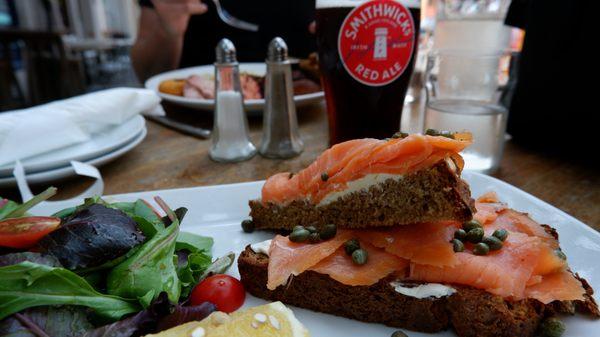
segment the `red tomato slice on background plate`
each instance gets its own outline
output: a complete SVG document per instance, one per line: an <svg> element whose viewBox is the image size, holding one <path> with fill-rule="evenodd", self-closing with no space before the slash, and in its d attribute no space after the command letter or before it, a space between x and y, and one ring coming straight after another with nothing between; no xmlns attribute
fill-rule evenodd
<svg viewBox="0 0 600 337"><path fill-rule="evenodd" d="M31 216L33 217L13 218L7 219L0 221L0 246L22 249L30 248L36 244L42 238L49 233L57 229L60 224L61 218L51 217Z"/></svg>

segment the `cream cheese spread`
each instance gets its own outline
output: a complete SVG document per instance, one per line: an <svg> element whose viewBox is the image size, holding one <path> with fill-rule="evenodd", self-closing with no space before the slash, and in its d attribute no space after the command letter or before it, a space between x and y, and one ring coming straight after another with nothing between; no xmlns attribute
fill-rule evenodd
<svg viewBox="0 0 600 337"><path fill-rule="evenodd" d="M271 243L272 240L269 239L262 242L255 243L249 246L255 253L261 253L268 256L269 254L269 250Z"/></svg>
<svg viewBox="0 0 600 337"><path fill-rule="evenodd" d="M403 179L403 175L388 174L369 174L361 178L351 181L347 183L347 187L343 190L339 191L335 191L328 194L321 200L317 206L323 206L335 201L345 196L355 192L368 190L371 187L382 183L389 179L393 179L397 181Z"/></svg>
<svg viewBox="0 0 600 337"><path fill-rule="evenodd" d="M431 283L421 284L414 286L410 284L404 283L397 281L395 281L390 283L390 284L394 289L397 292L404 295L420 299L428 298L432 297L436 298L440 298L452 295L457 291L453 288L442 284L435 283Z"/></svg>

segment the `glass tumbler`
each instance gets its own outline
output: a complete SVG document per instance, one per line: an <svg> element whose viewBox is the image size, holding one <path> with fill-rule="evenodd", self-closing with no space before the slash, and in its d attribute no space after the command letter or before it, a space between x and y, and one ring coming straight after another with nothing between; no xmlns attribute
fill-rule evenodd
<svg viewBox="0 0 600 337"><path fill-rule="evenodd" d="M436 23L434 33L434 48L439 49L451 48L455 49L481 51L500 50L508 47L510 36L510 28L504 25L504 19L511 1L507 0L439 0L436 2L437 12Z"/></svg>
<svg viewBox="0 0 600 337"><path fill-rule="evenodd" d="M503 151L508 110L507 105L508 71L510 60L510 53L502 51L479 53L461 50L434 50L428 56L426 72L426 88L427 96L425 116L425 128L453 131L470 131L473 135L474 143L462 153L465 160L465 169L490 174L497 170Z"/></svg>

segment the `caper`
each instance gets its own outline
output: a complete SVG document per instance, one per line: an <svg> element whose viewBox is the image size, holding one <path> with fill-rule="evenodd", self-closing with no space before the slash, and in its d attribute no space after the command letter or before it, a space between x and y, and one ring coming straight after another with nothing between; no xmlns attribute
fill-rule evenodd
<svg viewBox="0 0 600 337"><path fill-rule="evenodd" d="M394 133L392 137L393 138L403 138L408 137L409 134L404 132L399 131L399 132Z"/></svg>
<svg viewBox="0 0 600 337"><path fill-rule="evenodd" d="M352 254L352 260L355 264L359 265L363 265L367 262L368 258L368 254L365 250L361 249L356 249Z"/></svg>
<svg viewBox="0 0 600 337"><path fill-rule="evenodd" d="M488 245L489 249L492 251L498 250L502 248L503 244L501 240L494 236L487 236L482 239L482 242Z"/></svg>
<svg viewBox="0 0 600 337"><path fill-rule="evenodd" d="M462 226L463 229L468 232L473 229L476 228L483 228L480 222L476 220L473 219L463 223Z"/></svg>
<svg viewBox="0 0 600 337"><path fill-rule="evenodd" d="M465 248L463 243L461 240L457 239L453 239L452 241L453 247L454 252L463 252Z"/></svg>
<svg viewBox="0 0 600 337"><path fill-rule="evenodd" d="M317 232L317 228L314 226L309 226L304 229L308 230L311 233L315 233Z"/></svg>
<svg viewBox="0 0 600 337"><path fill-rule="evenodd" d="M392 337L408 337L408 335L402 331L398 330L398 331L393 332L391 336Z"/></svg>
<svg viewBox="0 0 600 337"><path fill-rule="evenodd" d="M438 130L429 128L425 132L426 135L435 136L437 136L441 133Z"/></svg>
<svg viewBox="0 0 600 337"><path fill-rule="evenodd" d="M564 323L555 317L551 317L543 321L540 327L541 335L544 337L558 337L562 336L565 331L565 327Z"/></svg>
<svg viewBox="0 0 600 337"><path fill-rule="evenodd" d="M479 243L483 239L484 233L483 229L481 228L474 228L467 232L466 239L468 242L475 243Z"/></svg>
<svg viewBox="0 0 600 337"><path fill-rule="evenodd" d="M466 238L467 234L467 232L463 229L458 229L454 234L454 238L460 240L464 240Z"/></svg>
<svg viewBox="0 0 600 337"><path fill-rule="evenodd" d="M288 178L291 179L293 179L291 178L295 175L294 174L293 172L290 172Z"/></svg>
<svg viewBox="0 0 600 337"><path fill-rule="evenodd" d="M474 246L473 251L473 253L476 255L486 255L488 254L490 249L488 245L482 242L479 243Z"/></svg>
<svg viewBox="0 0 600 337"><path fill-rule="evenodd" d="M319 233L315 232L314 233L310 233L308 239L310 243L317 243L321 241L321 237L320 237Z"/></svg>
<svg viewBox="0 0 600 337"><path fill-rule="evenodd" d="M293 242L304 242L308 239L310 234L311 234L308 230L304 229L298 229L300 230L293 231L289 236L289 240Z"/></svg>
<svg viewBox="0 0 600 337"><path fill-rule="evenodd" d="M337 226L334 224L328 224L324 226L320 232L320 236L322 240L328 240L332 238L336 235L337 231Z"/></svg>
<svg viewBox="0 0 600 337"><path fill-rule="evenodd" d="M494 231L492 235L502 241L505 241L508 235L508 231L507 231L504 229L498 229Z"/></svg>
<svg viewBox="0 0 600 337"><path fill-rule="evenodd" d="M241 225L244 232L249 233L253 232L255 228L254 224L252 220L246 219L241 222Z"/></svg>
<svg viewBox="0 0 600 337"><path fill-rule="evenodd" d="M330 178L329 177L327 173L328 172L323 172L321 175L321 180L325 182L326 181Z"/></svg>
<svg viewBox="0 0 600 337"><path fill-rule="evenodd" d="M557 249L556 248L555 253L560 259L565 260L567 259L566 255L564 253L561 249Z"/></svg>
<svg viewBox="0 0 600 337"><path fill-rule="evenodd" d="M448 131L441 131L439 134L440 136L452 139L454 139L454 136L452 132Z"/></svg>
<svg viewBox="0 0 600 337"><path fill-rule="evenodd" d="M300 229L305 229L305 227L301 225L298 225L294 227L293 230L293 231L302 230Z"/></svg>
<svg viewBox="0 0 600 337"><path fill-rule="evenodd" d="M360 244L358 240L356 239L352 239L347 241L344 243L344 248L347 255L352 255L353 252L359 249L360 249Z"/></svg>

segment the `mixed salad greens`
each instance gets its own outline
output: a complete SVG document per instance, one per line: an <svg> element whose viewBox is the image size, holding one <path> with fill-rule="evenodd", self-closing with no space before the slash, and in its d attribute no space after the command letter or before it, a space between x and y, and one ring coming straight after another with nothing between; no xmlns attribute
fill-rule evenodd
<svg viewBox="0 0 600 337"><path fill-rule="evenodd" d="M213 239L180 231L180 224L187 211L184 207L172 211L160 197L154 199L164 213L164 217L146 201L108 203L100 197L89 198L81 205L60 211L49 217L30 216L26 212L38 203L52 196L56 190L51 188L22 205L0 197L0 336L132 336L164 329L192 320L200 320L215 310L215 306L207 302L193 307L187 301L193 287L209 275L226 271L234 260L233 253L213 261L211 254Z"/></svg>

